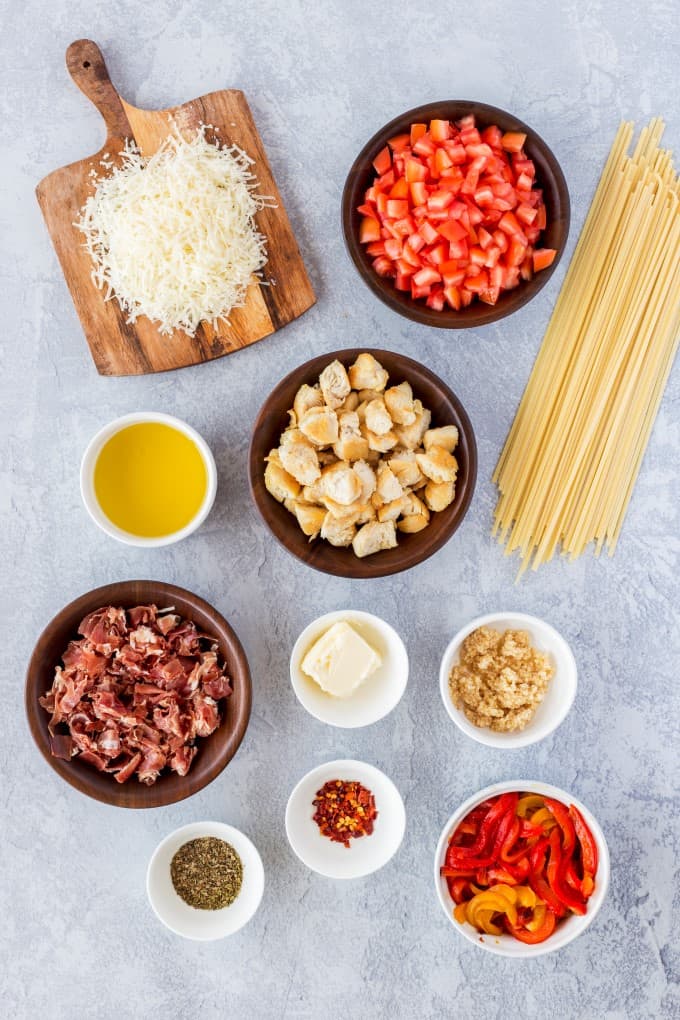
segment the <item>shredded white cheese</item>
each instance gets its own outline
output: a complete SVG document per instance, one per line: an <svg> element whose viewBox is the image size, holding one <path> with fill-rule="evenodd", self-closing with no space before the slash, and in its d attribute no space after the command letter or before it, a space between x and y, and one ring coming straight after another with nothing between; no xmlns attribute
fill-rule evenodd
<svg viewBox="0 0 680 1020"><path fill-rule="evenodd" d="M151 158L143 158L133 143L127 142L117 165L101 161L107 172L94 180L95 190L87 201L75 226L85 234L85 245L94 263L93 279L108 300L116 298L132 323L142 314L155 321L162 335L178 329L192 336L202 320L216 326L219 320L228 321L229 311L244 304L247 286L267 261L265 238L255 229L254 214L273 200L255 193L257 182L250 168L253 162L239 147L209 143L203 125L189 141L174 130Z"/></svg>

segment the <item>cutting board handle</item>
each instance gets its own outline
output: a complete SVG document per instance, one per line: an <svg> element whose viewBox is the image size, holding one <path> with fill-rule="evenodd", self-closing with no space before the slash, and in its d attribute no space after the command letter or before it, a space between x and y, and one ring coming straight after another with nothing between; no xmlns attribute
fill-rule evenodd
<svg viewBox="0 0 680 1020"><path fill-rule="evenodd" d="M74 41L68 48L66 54L66 64L71 77L79 88L95 106L101 114L105 122L109 138L121 139L131 135L131 130L119 96L110 79L101 50L93 41L86 39Z"/></svg>

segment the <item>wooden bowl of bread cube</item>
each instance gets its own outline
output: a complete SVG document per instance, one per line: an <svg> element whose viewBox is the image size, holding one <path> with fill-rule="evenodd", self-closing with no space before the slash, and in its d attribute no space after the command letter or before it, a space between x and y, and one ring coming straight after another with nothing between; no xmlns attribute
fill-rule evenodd
<svg viewBox="0 0 680 1020"><path fill-rule="evenodd" d="M455 533L470 505L476 480L477 454L472 425L460 401L442 380L418 362L399 354L383 350L358 348L326 353L307 362L286 376L267 398L255 422L249 452L249 482L255 504L274 537L293 555L316 569L339 577L362 578L385 576L411 568L436 553Z"/></svg>

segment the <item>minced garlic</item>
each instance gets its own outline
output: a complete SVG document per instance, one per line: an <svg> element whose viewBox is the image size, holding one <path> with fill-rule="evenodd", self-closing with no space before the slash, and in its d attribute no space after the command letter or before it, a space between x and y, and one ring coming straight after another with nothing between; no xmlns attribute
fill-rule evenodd
<svg viewBox="0 0 680 1020"><path fill-rule="evenodd" d="M554 671L548 656L533 647L526 631L508 630L500 633L482 625L474 631L463 641L460 654L460 662L452 668L449 680L450 693L454 704L462 709L467 717L475 726L499 732L521 731L530 723L546 692Z"/></svg>

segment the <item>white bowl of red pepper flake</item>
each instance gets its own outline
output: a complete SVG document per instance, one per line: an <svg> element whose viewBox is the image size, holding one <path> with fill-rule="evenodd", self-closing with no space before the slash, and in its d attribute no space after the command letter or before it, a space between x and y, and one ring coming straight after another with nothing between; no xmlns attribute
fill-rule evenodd
<svg viewBox="0 0 680 1020"><path fill-rule="evenodd" d="M197 941L216 940L235 933L251 919L259 907L264 889L264 871L260 855L251 840L237 829L224 823L207 821L189 824L174 831L159 844L151 858L147 872L147 894L153 910L161 922L177 935Z"/></svg>
<svg viewBox="0 0 680 1020"><path fill-rule="evenodd" d="M434 867L435 888L442 907L455 929L474 945L506 957L534 957L563 948L585 931L595 918L606 897L610 875L609 855L606 840L595 818L581 802L561 789L536 781L519 780L493 784L467 800L447 821L436 848Z"/></svg>
<svg viewBox="0 0 680 1020"><path fill-rule="evenodd" d="M294 852L306 866L324 876L336 879L349 879L363 877L383 867L397 851L402 841L405 829L405 811L401 795L390 779L375 766L356 760L337 760L320 766L307 773L294 788L288 801L285 820L287 836Z"/></svg>

